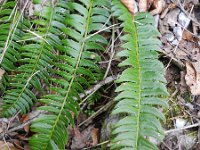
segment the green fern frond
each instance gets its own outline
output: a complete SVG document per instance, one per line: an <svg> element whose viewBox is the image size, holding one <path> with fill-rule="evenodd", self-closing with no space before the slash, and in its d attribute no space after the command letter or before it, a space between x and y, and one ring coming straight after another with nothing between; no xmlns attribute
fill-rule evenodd
<svg viewBox="0 0 200 150"><path fill-rule="evenodd" d="M66 28L63 28L64 36L65 37L62 41L63 46L59 47L58 48L60 54L57 57L57 59L54 64L56 68L51 71L54 75L51 79L53 85L51 88L54 94L51 94L43 97L40 101L46 105L39 107L40 110L48 111L49 113L39 118L31 125L31 130L38 133L32 137L29 142L33 150L42 150L65 149L65 145L67 141L67 130L66 128L70 122L70 124L74 124L74 117L77 116L79 108L78 100L80 100L79 93L84 93L84 89L91 86L94 83L102 76L99 68L96 63L100 58L95 52L104 50L105 43L107 45L107 41L102 35L95 33L98 31L109 25L109 9L104 9L110 6L110 3L106 0L80 0L80 3L68 1L66 5L70 12L65 18L65 22ZM101 20L97 19L101 16Z"/></svg>
<svg viewBox="0 0 200 150"><path fill-rule="evenodd" d="M163 136L163 131L159 119L164 120L165 118L163 114L158 110L158 106L167 107L166 99L168 95L165 85L166 81L163 74L163 67L162 63L158 61L158 53L155 51L159 49L160 42L157 38L160 34L154 26L154 19L150 14L146 13L140 13L135 16L133 21L132 16L124 5L118 0L113 0L113 4L112 11L122 22L122 26L125 34L121 39L125 42L122 47L124 50L119 53L119 57L127 58L119 65L129 67L125 70L124 70L117 82L121 84L115 91L119 93L115 100L117 103L112 113L115 114L123 114L123 116L119 122L114 126L113 133L115 136L112 142L111 149L132 150L153 150L158 148L152 143L147 138L152 137L158 140L162 140Z"/></svg>
<svg viewBox="0 0 200 150"><path fill-rule="evenodd" d="M5 116L13 115L20 111L21 113L25 113L30 110L30 108L33 104L36 99L35 93L34 95L33 90L34 89L41 93L44 91L41 84L41 80L46 82L48 85L49 81L48 80L50 75L48 71L52 66L53 59L55 58L55 48L62 44L59 38L61 31L59 31L59 27L61 28L65 25L62 25L62 16L60 16L60 7L62 7L62 3L57 3L57 6L53 5L49 2L43 8L40 12L35 12L36 19L32 21L32 22L35 27L35 31L27 30L24 36L20 40L20 42L25 42L24 46L19 48L21 58L17 62L21 65L14 71L18 73L12 78L11 83L3 98L3 112ZM66 12L64 11L61 13L63 14ZM62 10L66 10L63 7Z"/></svg>
<svg viewBox="0 0 200 150"><path fill-rule="evenodd" d="M17 11L17 5L16 1L12 0L14 1L5 1L0 7L0 36L0 64L5 70L10 71L16 68L15 65L15 64L20 57L19 51L18 51L21 45L18 43L17 42L23 35L23 31L22 29L26 30L29 26L29 24L27 24L26 19L22 20L22 13L19 13L18 9Z"/></svg>

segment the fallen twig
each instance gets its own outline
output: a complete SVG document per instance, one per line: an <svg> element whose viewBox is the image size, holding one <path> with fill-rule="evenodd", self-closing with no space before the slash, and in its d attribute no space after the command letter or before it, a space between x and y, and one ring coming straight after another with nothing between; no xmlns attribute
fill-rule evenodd
<svg viewBox="0 0 200 150"><path fill-rule="evenodd" d="M80 127L81 126L84 124L86 124L87 125L89 121L90 123L90 120L94 119L94 118L103 112L107 111L114 103L114 101L111 101L109 102L104 106L102 107L96 112L87 119L79 124L78 126Z"/></svg>
<svg viewBox="0 0 200 150"><path fill-rule="evenodd" d="M88 96L78 105L82 105L89 97L103 86L107 84L112 82L117 79L117 76L115 75L111 76L110 76L101 81L94 86L90 89L85 91L85 94L81 93L83 94L80 94L80 98L84 98L87 94Z"/></svg>
<svg viewBox="0 0 200 150"><path fill-rule="evenodd" d="M172 129L165 131L165 134L168 134L172 132L178 132L179 131L188 129L200 126L200 122L197 123L183 127L182 128Z"/></svg>
<svg viewBox="0 0 200 150"><path fill-rule="evenodd" d="M177 66L180 70L184 70L185 68L185 67L184 63L174 57L173 57L168 54L163 50L160 52L162 53L169 59L170 59L173 64Z"/></svg>

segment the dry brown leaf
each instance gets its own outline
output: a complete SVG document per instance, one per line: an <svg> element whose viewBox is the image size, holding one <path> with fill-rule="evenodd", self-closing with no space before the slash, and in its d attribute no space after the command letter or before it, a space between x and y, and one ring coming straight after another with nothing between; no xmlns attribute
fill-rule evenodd
<svg viewBox="0 0 200 150"><path fill-rule="evenodd" d="M24 115L23 117L22 115L21 121L22 119L22 123L24 123L28 121L29 119L29 115ZM30 125L26 125L25 127L24 125L24 129L27 133L28 131L29 133Z"/></svg>
<svg viewBox="0 0 200 150"><path fill-rule="evenodd" d="M120 0L128 9L134 16L134 10L135 0Z"/></svg>
<svg viewBox="0 0 200 150"><path fill-rule="evenodd" d="M88 127L81 132L80 131L77 127L74 127L73 130L73 135L72 139L71 148L73 150L78 149L82 149L83 147L94 146L98 144L99 134L99 129L97 128L92 127L94 126L90 126Z"/></svg>
<svg viewBox="0 0 200 150"><path fill-rule="evenodd" d="M98 144L98 139L99 129L97 128L93 128L91 132L92 141L93 141L92 145L94 146Z"/></svg>
<svg viewBox="0 0 200 150"><path fill-rule="evenodd" d="M185 30L184 29L182 38L189 41L193 41L193 35L189 32Z"/></svg>
<svg viewBox="0 0 200 150"><path fill-rule="evenodd" d="M148 5L148 4L147 0L139 0L139 10L140 12L144 12L147 11Z"/></svg>
<svg viewBox="0 0 200 150"><path fill-rule="evenodd" d="M0 141L0 150L20 150L16 148L12 143L8 142Z"/></svg>
<svg viewBox="0 0 200 150"><path fill-rule="evenodd" d="M0 80L1 80L5 72L5 70L1 69L0 70Z"/></svg>
<svg viewBox="0 0 200 150"><path fill-rule="evenodd" d="M150 12L152 16L153 15L160 14L165 6L165 1L163 0L158 0L160 1L154 0L153 6L155 9Z"/></svg>
<svg viewBox="0 0 200 150"><path fill-rule="evenodd" d="M79 149L81 149L86 146L86 142L87 138L84 137L82 133L81 135L81 133L77 127L74 127L73 130L74 134L72 142L71 147L72 150Z"/></svg>
<svg viewBox="0 0 200 150"><path fill-rule="evenodd" d="M200 67L199 69L200 65L200 62L191 63L187 62L186 63L186 75L185 77L186 83L189 87L191 91L192 94L195 95L200 95Z"/></svg>

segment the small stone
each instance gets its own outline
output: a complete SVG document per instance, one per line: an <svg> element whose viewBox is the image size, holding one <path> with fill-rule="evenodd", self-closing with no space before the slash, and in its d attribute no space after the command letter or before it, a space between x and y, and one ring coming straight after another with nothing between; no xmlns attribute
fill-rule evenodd
<svg viewBox="0 0 200 150"><path fill-rule="evenodd" d="M176 39L172 41L174 42L170 43L174 46L176 46L178 44L178 40Z"/></svg>
<svg viewBox="0 0 200 150"><path fill-rule="evenodd" d="M174 35L175 34L177 39L180 40L181 40L182 34L182 28L180 27L174 27L173 30Z"/></svg>
<svg viewBox="0 0 200 150"><path fill-rule="evenodd" d="M174 34L172 33L168 33L164 35L164 37L167 41L172 42L174 39Z"/></svg>
<svg viewBox="0 0 200 150"><path fill-rule="evenodd" d="M176 122L175 124L176 128L180 128L184 127L187 121L186 120L181 118L178 118L177 117Z"/></svg>
<svg viewBox="0 0 200 150"><path fill-rule="evenodd" d="M187 28L190 22L190 19L182 12L181 12L178 17L178 21L183 27Z"/></svg>

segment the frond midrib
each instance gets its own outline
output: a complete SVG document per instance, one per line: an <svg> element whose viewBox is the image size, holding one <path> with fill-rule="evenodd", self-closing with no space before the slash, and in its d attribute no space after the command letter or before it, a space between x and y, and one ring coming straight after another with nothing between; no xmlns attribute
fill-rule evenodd
<svg viewBox="0 0 200 150"><path fill-rule="evenodd" d="M72 73L72 78L70 82L65 96L60 110L58 115L57 116L56 120L51 131L51 133L49 137L49 140L47 141L50 141L52 136L53 136L53 134L55 130L55 128L59 121L61 116L62 116L62 112L64 111L64 108L67 102L68 97L71 90L72 85L74 81L76 74L78 68L81 60L82 54L84 50L85 42L84 40L86 39L88 31L89 31L89 27L91 12L92 12L93 0L90 2L89 9L89 10L87 18L85 31L84 35L83 40L79 54L74 70L73 75ZM45 147L45 149L47 149L48 143L47 143Z"/></svg>
<svg viewBox="0 0 200 150"><path fill-rule="evenodd" d="M140 120L141 104L141 91L142 93L141 88L141 83L142 85L141 75L142 77L141 72L140 62L139 49L139 45L138 41L137 28L134 22L134 21L133 19L133 24L135 32L134 30L134 35L135 33L134 37L137 39L135 39L136 45L136 54L138 69L138 76L139 80L138 78L139 81L138 86L139 84L138 89L139 93L138 94L138 105L139 103L138 107L137 120L137 127L136 140L135 145L136 143L136 149L138 149L138 143L140 131Z"/></svg>

